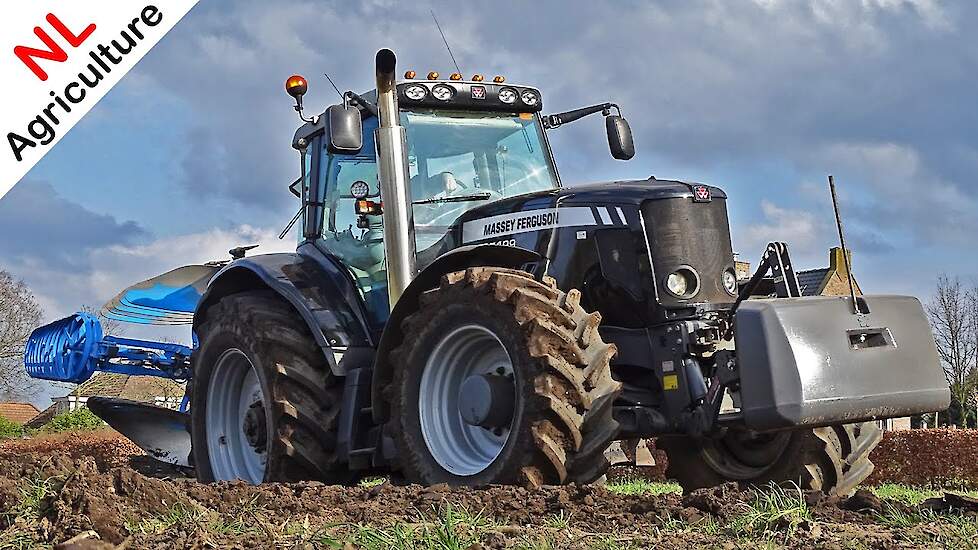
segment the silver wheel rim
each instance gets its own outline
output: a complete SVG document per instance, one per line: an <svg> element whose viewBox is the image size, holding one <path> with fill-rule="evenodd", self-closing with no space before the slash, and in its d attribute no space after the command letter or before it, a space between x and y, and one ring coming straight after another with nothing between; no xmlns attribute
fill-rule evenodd
<svg viewBox="0 0 978 550"><path fill-rule="evenodd" d="M459 409L459 392L463 382L470 376L485 374L505 375L513 380L513 365L506 348L492 331L479 325L467 325L452 331L441 338L427 360L421 380L418 402L422 435L428 450L439 465L450 473L460 476L476 475L490 466L503 450L511 434L511 426L492 430L466 423Z"/></svg>
<svg viewBox="0 0 978 550"><path fill-rule="evenodd" d="M259 452L249 442L244 431L244 421L249 409L257 402L266 403L255 368L248 357L239 349L229 349L219 357L211 375L208 388L205 419L209 460L214 480L232 480L239 479L255 484L261 483L264 478L267 455L264 449Z"/></svg>

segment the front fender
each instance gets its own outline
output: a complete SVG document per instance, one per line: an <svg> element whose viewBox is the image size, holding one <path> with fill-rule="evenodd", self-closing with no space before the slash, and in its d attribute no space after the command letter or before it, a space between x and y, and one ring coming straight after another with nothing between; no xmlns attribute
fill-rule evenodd
<svg viewBox="0 0 978 550"><path fill-rule="evenodd" d="M363 302L350 276L333 260L309 243L300 247L296 253L278 253L253 256L237 260L227 265L212 278L194 314L195 333L206 309L225 296L244 291L270 289L287 301L308 326L317 344L321 347L333 373L338 376L345 375L345 369L337 361L334 351L339 347L348 353L342 356L360 357L365 353L370 353L374 347Z"/></svg>
<svg viewBox="0 0 978 550"><path fill-rule="evenodd" d="M536 269L527 265L543 260L542 256L536 252L523 248L488 244L459 247L439 257L418 274L400 297L391 313L380 339L374 362L371 389L372 397L371 401L374 421L378 424L385 423L389 415L389 410L380 391L391 383L395 366L388 358L390 351L397 347L403 339L402 321L419 308L419 299L422 293L437 286L443 275L471 267L486 266L509 268L523 268L530 272Z"/></svg>

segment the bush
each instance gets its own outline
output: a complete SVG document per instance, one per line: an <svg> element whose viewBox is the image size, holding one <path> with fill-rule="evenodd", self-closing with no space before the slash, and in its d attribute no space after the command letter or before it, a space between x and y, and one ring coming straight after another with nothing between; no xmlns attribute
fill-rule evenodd
<svg viewBox="0 0 978 550"><path fill-rule="evenodd" d="M83 407L72 411L60 414L56 416L40 430L46 433L52 433L93 430L104 427L106 424L86 407Z"/></svg>
<svg viewBox="0 0 978 550"><path fill-rule="evenodd" d="M866 483L874 485L886 482L910 485L958 488L978 487L978 429L916 429L885 432L882 442L869 456L875 465L875 470Z"/></svg>
<svg viewBox="0 0 978 550"><path fill-rule="evenodd" d="M13 438L21 437L24 433L24 429L22 425L2 417L0 417L0 439Z"/></svg>

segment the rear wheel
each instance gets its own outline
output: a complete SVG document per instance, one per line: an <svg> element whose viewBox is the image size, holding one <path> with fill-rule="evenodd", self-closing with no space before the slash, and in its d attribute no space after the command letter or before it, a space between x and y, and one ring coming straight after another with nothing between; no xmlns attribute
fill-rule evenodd
<svg viewBox="0 0 978 550"><path fill-rule="evenodd" d="M874 467L868 456L882 438L882 433L874 421L861 423L762 434L730 429L723 438L698 442L685 438L659 438L655 445L666 452L668 458L667 477L676 480L687 490L718 485L726 481L735 481L752 484L794 482L804 489L818 490L831 495L848 495L872 473Z"/></svg>
<svg viewBox="0 0 978 550"><path fill-rule="evenodd" d="M518 483L533 486L571 482L590 482L600 477L608 467L603 453L617 432L617 423L611 418L611 406L622 385L611 377L610 362L616 348L603 342L598 334L599 314L586 312L579 306L579 291L560 292L552 280L539 282L523 271L489 268L473 268L444 276L441 286L423 295L421 309L404 321L404 343L391 354L401 362L385 395L393 411L388 431L397 445L404 473L409 480L426 484L443 482L468 485Z"/></svg>
<svg viewBox="0 0 978 550"><path fill-rule="evenodd" d="M195 355L191 415L193 453L198 479L205 482L239 479L253 483L314 479L340 482L345 478L337 466L334 451L341 390L307 327L288 305L271 292L246 292L225 297L206 311L197 331L201 346Z"/></svg>

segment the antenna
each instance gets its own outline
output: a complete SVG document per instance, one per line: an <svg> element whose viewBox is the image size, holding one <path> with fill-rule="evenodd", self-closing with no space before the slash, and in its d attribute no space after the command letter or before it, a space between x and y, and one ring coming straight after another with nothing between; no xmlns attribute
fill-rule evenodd
<svg viewBox="0 0 978 550"><path fill-rule="evenodd" d="M853 313L857 315L863 313L860 309L854 290L854 285L849 258L848 251L845 244L843 228L839 209L834 177L829 174L828 179L831 195L836 223L838 231L842 253L847 274L850 296L853 308Z"/></svg>
<svg viewBox="0 0 978 550"><path fill-rule="evenodd" d="M328 74L324 72L324 75L328 81L334 89L345 103L346 99L342 92L339 89L331 79Z"/></svg>
<svg viewBox="0 0 978 550"><path fill-rule="evenodd" d="M462 72L457 62L451 49L444 33L437 19L433 8L430 12L438 30L442 38L448 52L458 73L461 74Z"/></svg>

